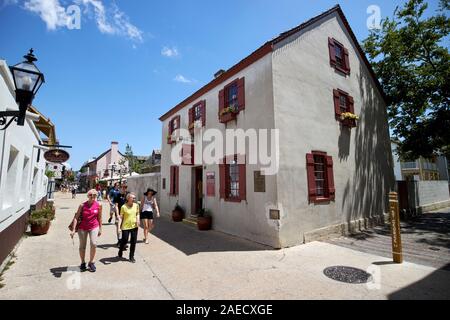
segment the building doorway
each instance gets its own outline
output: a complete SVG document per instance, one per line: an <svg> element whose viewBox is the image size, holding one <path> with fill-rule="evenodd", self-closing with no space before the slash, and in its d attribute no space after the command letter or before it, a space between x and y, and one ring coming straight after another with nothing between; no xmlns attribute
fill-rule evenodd
<svg viewBox="0 0 450 320"><path fill-rule="evenodd" d="M203 167L195 167L194 170L194 182L193 186L194 192L193 191L194 197L194 215L197 215L199 211L203 208Z"/></svg>

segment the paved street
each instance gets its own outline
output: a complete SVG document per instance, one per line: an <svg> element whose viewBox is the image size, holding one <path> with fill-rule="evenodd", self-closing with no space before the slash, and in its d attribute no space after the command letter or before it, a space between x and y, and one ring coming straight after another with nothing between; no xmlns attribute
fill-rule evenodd
<svg viewBox="0 0 450 320"><path fill-rule="evenodd" d="M159 219L149 245L139 243L137 249L136 264L118 260L115 245L114 226L106 224L99 242L97 273L79 273L77 267L79 263L77 238L74 244L68 235L67 227L78 204L85 199L85 195L78 195L78 200L72 200L70 194L57 194L56 199L57 216L47 236L25 238L16 253L15 263L3 275L3 287L0 291L0 299L221 299L397 299L450 298L450 272L408 262L401 265L392 264L389 258L354 250L330 243L316 242L301 246L280 250L275 250L213 231L201 232L182 223L176 224L165 218ZM324 269L332 266L346 266L358 268L374 274L374 281L369 284L348 284L329 279L324 274ZM103 214L103 220L107 222L108 214Z"/></svg>
<svg viewBox="0 0 450 320"><path fill-rule="evenodd" d="M445 209L419 216L407 222L401 222L402 241L404 257L406 261L443 269L450 271L450 209ZM328 243L360 251L379 255L387 258L391 258L391 233L389 225L385 225L348 237L342 237L334 239L328 241Z"/></svg>

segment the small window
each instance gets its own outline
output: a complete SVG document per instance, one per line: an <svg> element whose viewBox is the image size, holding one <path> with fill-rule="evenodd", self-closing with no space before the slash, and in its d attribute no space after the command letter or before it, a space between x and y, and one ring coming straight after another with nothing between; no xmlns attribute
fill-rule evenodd
<svg viewBox="0 0 450 320"><path fill-rule="evenodd" d="M353 97L349 95L349 93L339 89L334 89L333 92L335 113L337 117L339 117L344 113L350 113L354 114L354 101Z"/></svg>
<svg viewBox="0 0 450 320"><path fill-rule="evenodd" d="M348 111L348 102L347 95L343 94L340 94L339 99L339 105L341 113L349 112Z"/></svg>
<svg viewBox="0 0 450 320"><path fill-rule="evenodd" d="M326 175L326 171L325 156L323 155L314 155L314 171L316 190L316 196L319 197L326 197L327 195L327 189L328 187Z"/></svg>
<svg viewBox="0 0 450 320"><path fill-rule="evenodd" d="M328 38L330 65L339 71L347 75L350 74L349 51L341 43L336 40L332 38Z"/></svg>
<svg viewBox="0 0 450 320"><path fill-rule="evenodd" d="M238 165L236 160L233 160L233 162L227 166L227 198L231 199L240 197L239 196L239 165Z"/></svg>
<svg viewBox="0 0 450 320"><path fill-rule="evenodd" d="M194 121L201 120L202 120L202 106L201 104L197 104L194 108Z"/></svg>
<svg viewBox="0 0 450 320"><path fill-rule="evenodd" d="M229 107L235 110L239 109L238 108L238 87L237 82L236 82L227 87L226 90L225 94L226 96L226 107Z"/></svg>
<svg viewBox="0 0 450 320"><path fill-rule="evenodd" d="M226 201L235 202L240 202L246 199L246 170L245 157L238 155L233 156L225 157L222 164L219 165L220 173L220 197Z"/></svg>
<svg viewBox="0 0 450 320"><path fill-rule="evenodd" d="M345 68L344 57L344 51L343 46L335 42L335 52L336 66L337 66L343 69Z"/></svg>

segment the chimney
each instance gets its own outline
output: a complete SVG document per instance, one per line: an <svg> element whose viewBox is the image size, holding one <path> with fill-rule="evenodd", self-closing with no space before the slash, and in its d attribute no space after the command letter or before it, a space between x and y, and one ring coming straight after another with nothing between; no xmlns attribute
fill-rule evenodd
<svg viewBox="0 0 450 320"><path fill-rule="evenodd" d="M118 149L118 142L113 141L112 143L111 141L111 163L118 163L119 158Z"/></svg>
<svg viewBox="0 0 450 320"><path fill-rule="evenodd" d="M226 72L225 70L221 69L214 74L214 78L218 78L219 77Z"/></svg>

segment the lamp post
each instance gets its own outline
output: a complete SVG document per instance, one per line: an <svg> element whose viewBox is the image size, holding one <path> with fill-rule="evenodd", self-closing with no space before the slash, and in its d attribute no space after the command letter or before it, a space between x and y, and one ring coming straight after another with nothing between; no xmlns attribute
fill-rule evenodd
<svg viewBox="0 0 450 320"><path fill-rule="evenodd" d="M45 81L44 76L39 70L34 63L37 59L33 53L33 49L30 49L29 53L23 57L27 60L10 67L13 78L15 88L16 100L19 106L19 111L8 111L0 112L0 130L6 130L15 119L18 126L23 126L25 121L27 109L31 104L37 92Z"/></svg>

